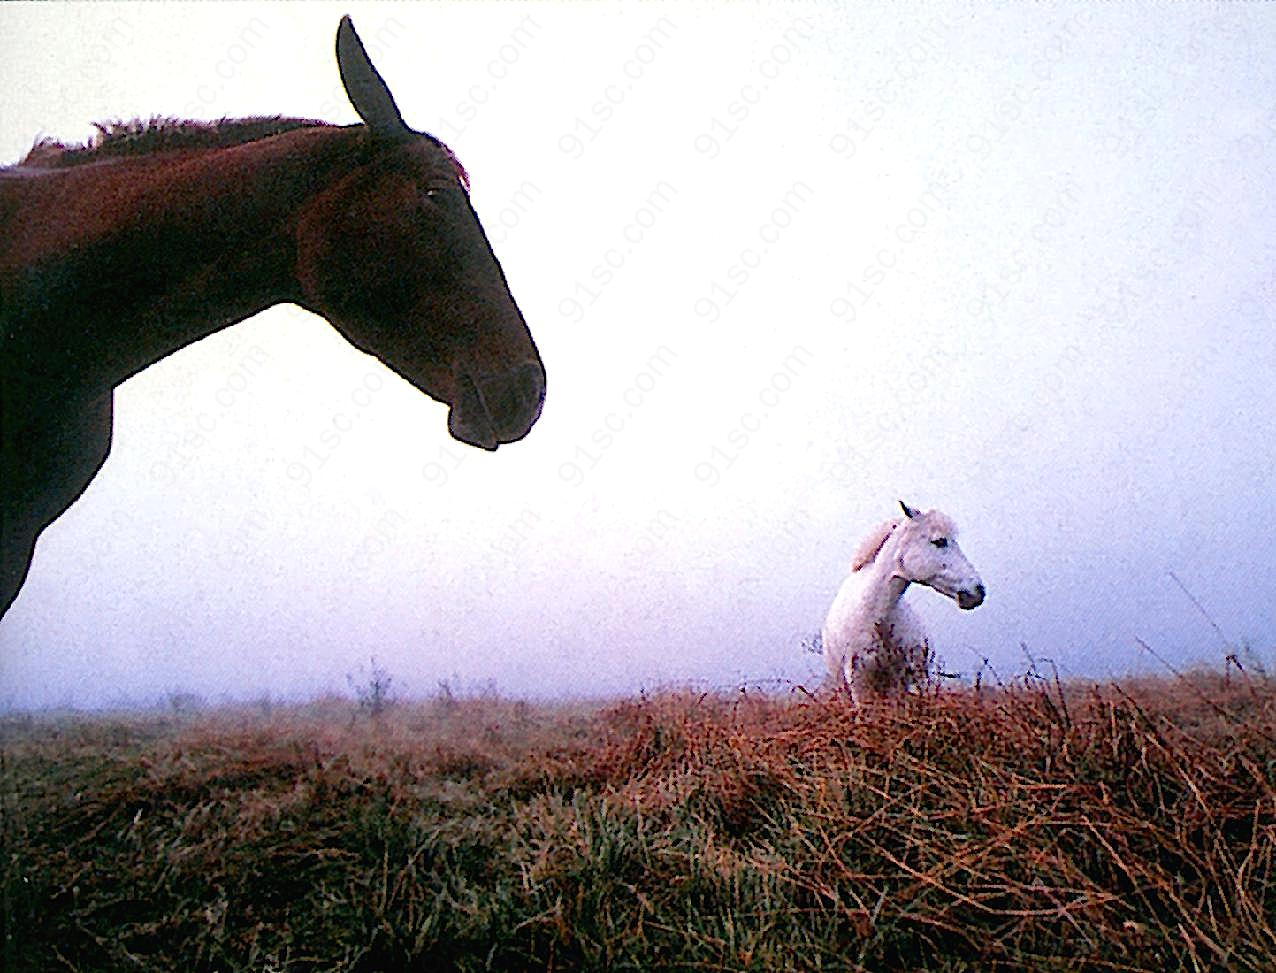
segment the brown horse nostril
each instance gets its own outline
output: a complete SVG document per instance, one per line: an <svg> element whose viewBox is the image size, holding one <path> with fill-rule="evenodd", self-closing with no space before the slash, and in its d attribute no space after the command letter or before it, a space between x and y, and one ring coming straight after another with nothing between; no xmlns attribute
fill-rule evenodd
<svg viewBox="0 0 1276 973"><path fill-rule="evenodd" d="M544 370L539 364L527 363L498 376L486 379L479 383L478 389L499 442L511 442L524 437L540 415L545 393Z"/></svg>
<svg viewBox="0 0 1276 973"><path fill-rule="evenodd" d="M500 444L513 442L523 438L539 417L545 393L544 370L539 364L527 363L502 374L478 380L463 371L457 375L456 394L449 415L449 431L457 440L488 450L495 450Z"/></svg>
<svg viewBox="0 0 1276 973"><path fill-rule="evenodd" d="M957 601L960 608L968 610L978 607L984 601L985 595L985 587L981 584L977 584L973 590L964 589L958 592Z"/></svg>

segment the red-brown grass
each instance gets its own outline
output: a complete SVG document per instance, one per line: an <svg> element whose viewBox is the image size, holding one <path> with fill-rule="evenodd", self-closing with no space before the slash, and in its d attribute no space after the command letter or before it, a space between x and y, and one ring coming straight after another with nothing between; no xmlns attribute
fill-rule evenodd
<svg viewBox="0 0 1276 973"><path fill-rule="evenodd" d="M1264 678L1232 673L1085 687L1030 681L1006 689L941 692L858 710L840 696L665 693L595 709L539 707L488 699L398 706L374 720L336 703L253 717L222 713L179 721L11 722L4 727L5 969L417 969L1272 970L1276 944L1276 686Z"/></svg>

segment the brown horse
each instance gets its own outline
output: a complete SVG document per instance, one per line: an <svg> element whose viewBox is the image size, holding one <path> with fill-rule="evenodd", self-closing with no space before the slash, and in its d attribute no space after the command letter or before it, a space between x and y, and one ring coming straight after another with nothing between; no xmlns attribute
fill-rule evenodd
<svg viewBox="0 0 1276 973"><path fill-rule="evenodd" d="M540 414L546 382L542 361L469 200L467 176L446 145L407 126L346 17L337 31L337 60L345 89L364 124L346 127L299 119L264 118L206 123L164 121L107 126L86 147L40 142L17 167L0 168L0 587L0 614L7 610L24 582L39 534L79 497L104 463L111 445L113 389L127 378L182 347L281 302L292 302L324 317L354 346L380 360L424 393L449 405L448 429L455 439L489 450L524 437Z"/></svg>

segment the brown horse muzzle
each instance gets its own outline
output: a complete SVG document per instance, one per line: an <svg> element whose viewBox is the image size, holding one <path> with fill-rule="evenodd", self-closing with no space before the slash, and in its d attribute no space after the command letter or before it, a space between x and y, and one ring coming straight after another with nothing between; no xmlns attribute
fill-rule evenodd
<svg viewBox="0 0 1276 973"><path fill-rule="evenodd" d="M545 371L539 363L526 363L499 375L477 378L466 372L458 372L456 378L456 393L449 412L448 426L450 434L459 441L487 450L494 450L501 444L520 440L527 434L540 415L545 393Z"/></svg>

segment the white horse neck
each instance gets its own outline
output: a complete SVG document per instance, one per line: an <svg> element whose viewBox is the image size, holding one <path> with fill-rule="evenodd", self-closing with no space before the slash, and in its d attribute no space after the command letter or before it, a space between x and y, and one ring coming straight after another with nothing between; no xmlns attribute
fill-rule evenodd
<svg viewBox="0 0 1276 973"><path fill-rule="evenodd" d="M883 544L874 561L860 569L866 575L862 598L870 618L879 619L886 617L900 600L910 584L910 580L898 573L897 553L899 530Z"/></svg>

